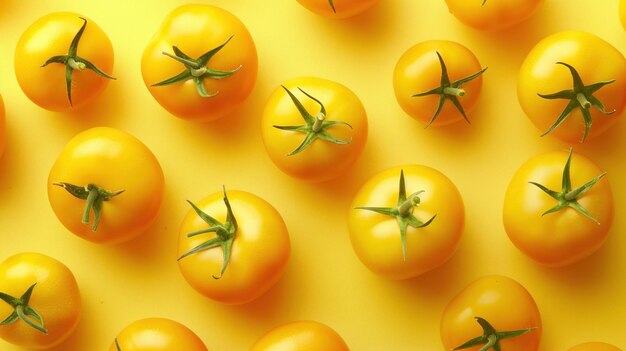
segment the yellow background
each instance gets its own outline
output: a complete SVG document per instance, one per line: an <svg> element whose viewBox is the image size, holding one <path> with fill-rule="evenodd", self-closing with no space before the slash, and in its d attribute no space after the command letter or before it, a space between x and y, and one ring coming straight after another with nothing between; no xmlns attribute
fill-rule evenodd
<svg viewBox="0 0 626 351"><path fill-rule="evenodd" d="M229 118L206 125L191 123L172 117L153 100L141 80L139 55L168 12L187 1L177 0L162 1L142 0L75 1L5 0L0 3L0 90L7 108L7 148L0 162L0 259L22 251L42 252L63 261L75 273L83 295L84 311L82 321L72 338L54 350L75 351L106 350L119 330L135 319L155 316L175 319L197 332L211 350L247 350L256 339L275 326L292 320L311 319L326 323L339 332L353 350L442 350L438 321L447 302L469 282L484 274L503 274L515 278L529 290L539 305L545 325L541 351L560 351L582 341L603 340L625 349L626 277L626 220L622 216L626 192L624 159L626 124L622 121L600 139L575 146L575 150L593 159L607 173L615 194L616 217L608 243L596 254L581 263L561 269L547 269L527 259L510 243L502 227L501 212L504 191L515 170L531 156L547 151L568 149L569 145L540 134L523 114L516 97L517 71L525 55L538 40L559 30L576 29L594 32L624 52L626 36L618 20L618 0L547 0L529 21L501 33L484 33L465 26L450 15L443 0L383 0L363 16L341 22L317 17L293 0L225 0L203 1L232 11L247 25L258 47L260 71L255 89L242 108ZM165 198L159 218L147 233L138 239L116 247L91 244L70 234L55 217L47 201L46 178L56 156L68 140L81 130L104 124L130 132L147 144L160 160L166 176ZM443 171L458 186L466 205L466 228L458 252L445 266L409 281L391 282L370 273L357 259L349 242L346 219L352 197L366 179L380 170L404 163L422 163ZM268 294L244 306L225 306L205 298L188 286L177 269L176 252L178 226L188 209L185 199L197 200L220 189L223 183L230 189L248 190L270 201L284 217L290 231L293 253L286 275ZM321 184L306 184L280 173L265 153L259 128L261 111L271 92L283 81L306 74L336 80L350 87L362 100L369 114L370 134L366 149L355 167L337 180ZM88 16L107 32L115 48L115 77L102 96L86 108L69 114L48 112L31 103L20 90L13 72L13 51L20 34L39 17L53 11L72 11ZM404 114L394 99L391 77L395 62L408 47L427 39L455 39L474 51L483 66L489 66L477 109L469 116L473 124L427 129ZM0 340L0 351L21 350Z"/></svg>

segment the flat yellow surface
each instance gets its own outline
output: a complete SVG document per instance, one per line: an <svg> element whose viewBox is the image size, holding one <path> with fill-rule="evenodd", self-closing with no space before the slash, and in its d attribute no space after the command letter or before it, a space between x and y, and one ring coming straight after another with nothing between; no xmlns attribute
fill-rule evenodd
<svg viewBox="0 0 626 351"><path fill-rule="evenodd" d="M559 30L575 29L593 32L624 51L626 47L626 34L618 22L618 0L547 0L529 21L501 33L484 33L465 26L450 15L443 0L384 0L361 17L337 22L311 14L294 0L205 0L235 13L249 27L259 52L259 78L251 97L232 117L210 124L194 124L172 117L154 101L141 80L139 56L167 13L187 0L158 1L146 0L73 1L5 0L0 3L0 88L7 110L7 149L0 163L0 259L22 251L42 252L63 261L75 274L82 292L84 311L78 330L56 351L106 351L118 331L135 319L164 316L179 321L196 331L212 351L247 350L257 338L275 326L292 320L311 319L328 324L342 335L352 350L443 350L439 335L439 320L446 303L469 282L485 274L505 274L521 282L537 300L545 324L541 351L564 350L578 342L600 340L626 349L626 263L626 219L621 215L626 204L625 122L621 121L601 139L575 146L575 151L590 157L607 173L615 194L616 217L608 243L591 258L569 267L552 270L531 262L512 245L504 231L500 214L505 189L514 172L526 160L537 153L568 149L569 145L540 134L523 114L516 97L517 71L525 55L538 40ZM69 233L54 216L46 196L47 175L59 151L74 134L93 126L112 126L134 134L151 148L161 162L167 182L164 201L158 221L141 238L119 246L101 246L84 241ZM444 266L413 280L390 282L371 273L359 262L349 243L346 221L352 197L367 178L384 168L407 163L427 164L447 174L460 190L466 205L466 228L457 254ZM178 227L188 208L185 199L197 200L223 186L255 193L274 205L287 222L294 251L285 277L265 296L244 306L227 306L208 300L187 285L175 264ZM368 112L371 133L365 150L357 165L339 179L324 184L306 184L280 173L265 153L259 128L261 111L268 96L283 81L306 74L336 80L350 87L362 100ZM101 97L84 109L68 114L47 112L30 102L20 90L13 72L13 52L20 34L37 18L53 11L71 11L87 15L108 33L115 50L115 77ZM408 47L427 39L456 40L474 51L483 66L489 66L477 109L469 116L473 124L427 129L404 114L395 100L391 80L395 62ZM21 350L0 341L1 351Z"/></svg>

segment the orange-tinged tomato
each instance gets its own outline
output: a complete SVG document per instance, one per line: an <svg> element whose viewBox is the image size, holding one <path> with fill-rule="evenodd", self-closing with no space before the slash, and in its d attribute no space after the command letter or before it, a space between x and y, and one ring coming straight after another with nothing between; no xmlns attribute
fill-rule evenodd
<svg viewBox="0 0 626 351"><path fill-rule="evenodd" d="M15 73L19 84L28 98L40 107L54 111L66 111L83 106L100 94L108 84L113 67L114 59L113 47L105 32L94 22L84 16L75 13L61 12L47 15L39 19L28 28L19 39L15 52ZM72 41L77 38L76 47L72 48ZM68 80L67 71L71 72Z"/></svg>
<svg viewBox="0 0 626 351"><path fill-rule="evenodd" d="M395 67L393 77L393 85L397 101L405 112L425 125L444 126L465 119L469 122L467 115L474 109L482 87L482 74L486 68L482 69L476 56L468 49L462 45L455 42L443 40L432 40L419 43L406 51L400 58Z"/></svg>
<svg viewBox="0 0 626 351"><path fill-rule="evenodd" d="M302 6L315 13L322 16L332 18L342 19L354 16L364 12L376 4L379 0L297 0Z"/></svg>
<svg viewBox="0 0 626 351"><path fill-rule="evenodd" d="M1 158L4 152L6 135L5 128L5 110L3 100L1 95L0 98L0 156Z"/></svg>
<svg viewBox="0 0 626 351"><path fill-rule="evenodd" d="M626 104L626 60L620 51L607 42L593 34L576 31L563 31L546 37L534 46L525 59L520 69L517 90L519 101L525 113L543 134L549 134L570 143L584 141L586 137L591 139L603 133L613 125L622 113ZM603 64L597 64L600 57Z"/></svg>
<svg viewBox="0 0 626 351"><path fill-rule="evenodd" d="M290 241L286 226L281 216L269 203L255 195L244 191L231 190L211 194L195 204L190 202L192 208L184 218L180 230L178 250L180 270L189 284L200 293L214 300L228 304L242 304L254 300L270 289L282 276L286 268L290 254Z"/></svg>
<svg viewBox="0 0 626 351"><path fill-rule="evenodd" d="M499 343L501 350L512 351L538 351L542 332L542 325L539 310L533 298L525 288L513 279L502 276L493 275L480 278L471 283L454 297L445 308L442 316L440 328L441 339L446 350L459 349L470 340L485 335L485 327L488 331L487 336L494 335L489 338L495 340L491 343ZM461 348L468 351L477 351L486 346L489 340L482 340L477 345ZM485 350L498 350L492 345ZM507 337L505 332L511 332Z"/></svg>
<svg viewBox="0 0 626 351"><path fill-rule="evenodd" d="M622 26L626 29L626 0L620 0L619 7L619 15Z"/></svg>
<svg viewBox="0 0 626 351"><path fill-rule="evenodd" d="M0 325L0 337L9 342L30 349L46 349L56 346L69 337L78 324L81 312L81 302L79 289L76 281L71 271L62 263L48 256L37 253L21 253L8 258L0 264L0 291L3 295L0 301L0 320L4 320L11 315L16 319L7 325ZM8 296L21 300L16 309L3 298ZM31 324L26 322L15 313L19 308L24 313Z"/></svg>
<svg viewBox="0 0 626 351"><path fill-rule="evenodd" d="M586 342L588 343L583 343L575 346L567 350L568 351L622 351L621 349L612 345L606 343L600 342Z"/></svg>
<svg viewBox="0 0 626 351"><path fill-rule="evenodd" d="M262 134L266 150L277 167L290 176L313 182L325 181L340 176L357 160L364 148L367 139L368 127L366 112L359 98L348 88L338 83L324 79L312 77L303 77L287 81L270 96L262 116Z"/></svg>
<svg viewBox="0 0 626 351"><path fill-rule="evenodd" d="M446 0L450 12L458 19L466 25L482 30L500 30L511 26L523 21L532 15L541 4L542 0Z"/></svg>
<svg viewBox="0 0 626 351"><path fill-rule="evenodd" d="M568 152L551 152L531 158L518 169L508 186L505 196L503 210L504 227L511 241L526 255L543 264L550 266L563 266L581 260L596 251L607 239L614 215L613 197L609 182L601 176L605 174L590 160L583 156L573 153L569 162ZM564 191L563 173L568 173L570 186ZM530 181L562 195L555 194L556 198L552 196ZM563 197L562 193L570 193L569 200Z"/></svg>
<svg viewBox="0 0 626 351"><path fill-rule="evenodd" d="M184 5L171 12L165 19L160 28L148 44L144 51L141 64L143 79L150 92L159 104L175 116L189 120L206 121L218 119L230 114L245 100L252 90L257 77L257 53L252 37L242 22L232 14L220 8L208 5ZM182 63L180 59L188 60Z"/></svg>
<svg viewBox="0 0 626 351"><path fill-rule="evenodd" d="M464 224L464 208L461 196L455 186L445 175L430 167L419 165L406 165L389 169L375 175L363 185L353 200L349 216L350 239L357 255L367 268L377 274L392 279L407 279L421 274L440 266L448 260L456 250L461 237Z"/></svg>
<svg viewBox="0 0 626 351"><path fill-rule="evenodd" d="M147 318L133 322L124 328L117 336L109 348L109 351L207 351L207 347L195 333L185 326L175 321L162 318Z"/></svg>
<svg viewBox="0 0 626 351"><path fill-rule="evenodd" d="M282 325L272 330L260 338L252 347L250 351L349 351L348 346L338 333L328 326L319 322L309 321L298 321Z"/></svg>
<svg viewBox="0 0 626 351"><path fill-rule="evenodd" d="M155 220L162 202L164 186L164 176L158 161L149 149L136 138L125 132L113 128L99 127L83 131L70 140L60 153L50 172L48 179L48 197L55 214L66 228L81 238L98 243L119 243L132 239L146 230Z"/></svg>

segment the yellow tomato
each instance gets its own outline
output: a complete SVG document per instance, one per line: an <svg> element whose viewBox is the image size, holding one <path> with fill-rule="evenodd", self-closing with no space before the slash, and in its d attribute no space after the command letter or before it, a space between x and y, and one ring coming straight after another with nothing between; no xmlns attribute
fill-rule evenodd
<svg viewBox="0 0 626 351"><path fill-rule="evenodd" d="M593 138L603 133L615 122L622 113L626 104L626 61L623 55L612 45L593 34L575 31L564 31L549 36L540 41L528 54L520 69L517 90L519 101L525 113L535 125L544 135L549 133L557 138L571 143L584 141L586 137Z"/></svg>
<svg viewBox="0 0 626 351"><path fill-rule="evenodd" d="M180 270L189 284L200 293L214 300L228 304L242 304L254 300L271 288L284 273L290 254L290 242L286 226L280 214L266 201L248 192L234 190L222 193L213 193L195 204L189 202L192 207L183 220L180 230L178 250Z"/></svg>
<svg viewBox="0 0 626 351"><path fill-rule="evenodd" d="M525 288L514 280L503 276L494 275L480 278L470 284L453 298L446 307L443 313L440 326L441 339L446 350L461 349L469 351L488 350L498 350L494 345L499 343L501 350L512 351L538 351L542 332L542 324L538 308L533 298ZM466 342L484 335L486 340L481 340L470 347ZM483 348L490 342L490 347Z"/></svg>
<svg viewBox="0 0 626 351"><path fill-rule="evenodd" d="M100 243L118 243L132 239L147 229L155 220L162 201L164 185L164 176L158 161L149 149L135 137L116 129L104 127L90 129L78 134L68 142L59 155L50 172L48 180L48 197L55 214L66 228L78 236L90 241Z"/></svg>
<svg viewBox="0 0 626 351"><path fill-rule="evenodd" d="M220 8L208 5L184 5L171 12L165 19L160 28L144 50L141 64L143 79L150 92L160 105L177 117L192 120L210 121L223 117L231 113L245 100L252 90L256 80L257 70L257 54L253 40L243 23L232 14Z"/></svg>
<svg viewBox="0 0 626 351"><path fill-rule="evenodd" d="M185 326L172 320L161 318L148 318L135 321L127 326L119 333L114 341L109 348L109 351L207 351L207 347L195 333Z"/></svg>
<svg viewBox="0 0 626 351"><path fill-rule="evenodd" d="M571 160L566 152L553 152L535 156L522 165L510 182L505 195L503 210L504 227L511 241L526 255L543 264L551 266L563 266L581 260L596 251L607 240L614 213L612 192L607 179L601 179L604 174L592 161L578 154L571 154ZM532 182L558 193L553 197ZM569 174L565 183L569 183L570 187L564 187L564 173ZM567 200L562 193L570 194Z"/></svg>
<svg viewBox="0 0 626 351"><path fill-rule="evenodd" d="M581 344L580 344L573 347L567 350L568 351L622 351L622 350L612 345L606 343L598 342L589 342Z"/></svg>
<svg viewBox="0 0 626 351"><path fill-rule="evenodd" d="M3 100L1 96L0 97L0 157L2 156L4 151L5 145L5 138L6 140L5 131L5 112Z"/></svg>
<svg viewBox="0 0 626 351"><path fill-rule="evenodd" d="M0 325L0 337L8 342L30 349L46 349L56 346L66 339L75 329L80 319L81 307L81 301L78 285L71 271L62 263L48 256L37 253L21 253L8 258L0 264L0 291L2 295L0 302L0 321L12 315L14 321L6 325ZM8 296L21 300L12 307L4 298ZM17 315L23 313L28 322Z"/></svg>
<svg viewBox="0 0 626 351"><path fill-rule="evenodd" d="M364 148L367 139L368 127L366 112L360 100L350 89L336 82L314 77L303 77L287 81L270 96L262 116L262 134L266 149L271 159L282 171L291 176L313 182L325 181L340 176L357 160Z"/></svg>
<svg viewBox="0 0 626 351"><path fill-rule="evenodd" d="M310 321L299 321L289 323L278 327L272 330L259 339L252 347L250 351L349 351L348 347L345 342L338 333L331 328L318 322Z"/></svg>
<svg viewBox="0 0 626 351"><path fill-rule="evenodd" d="M15 72L19 85L30 100L45 109L56 111L66 111L83 106L101 93L112 77L108 75L112 72L114 59L113 48L109 39L98 25L84 16L73 13L62 12L47 15L39 19L28 28L19 39L15 52ZM78 40L72 48L72 43L76 37ZM70 76L65 75L69 70Z"/></svg>
<svg viewBox="0 0 626 351"><path fill-rule="evenodd" d="M619 14L621 23L625 30L626 28L626 0L620 0L619 7Z"/></svg>
<svg viewBox="0 0 626 351"><path fill-rule="evenodd" d="M438 267L447 261L455 251L461 238L464 222L464 209L462 199L456 187L447 177L438 171L429 167L420 165L407 165L389 169L374 176L363 185L353 200L349 216L349 228L352 245L359 259L374 273L392 279L408 279Z"/></svg>
<svg viewBox="0 0 626 351"><path fill-rule="evenodd" d="M297 0L300 4L309 10L321 16L332 18L343 19L357 15L367 10L376 4L379 0Z"/></svg>
<svg viewBox="0 0 626 351"><path fill-rule="evenodd" d="M396 65L393 76L393 82L396 99L404 111L412 117L426 125L443 126L459 121L463 118L468 121L466 114L472 111L475 106L482 87L482 75L484 71L475 55L467 48L455 42L442 40L431 40L422 42L408 49L400 58Z"/></svg>
<svg viewBox="0 0 626 351"><path fill-rule="evenodd" d="M529 17L536 11L542 0L445 0L451 13L458 19L465 24L480 30L500 30L506 28L523 21Z"/></svg>

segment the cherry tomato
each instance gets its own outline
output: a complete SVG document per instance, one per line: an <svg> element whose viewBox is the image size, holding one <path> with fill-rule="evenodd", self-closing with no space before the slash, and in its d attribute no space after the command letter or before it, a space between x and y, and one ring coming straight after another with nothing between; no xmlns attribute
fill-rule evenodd
<svg viewBox="0 0 626 351"><path fill-rule="evenodd" d="M81 301L78 285L71 271L62 263L48 256L37 253L21 253L8 258L0 264L0 321L0 337L8 342L29 349L46 349L56 346L69 337L78 324L81 312Z"/></svg>
<svg viewBox="0 0 626 351"><path fill-rule="evenodd" d="M542 324L538 308L533 298L527 290L515 280L502 276L493 275L480 278L470 284L455 296L446 307L442 316L440 330L442 341L446 350L487 351L491 350L522 351L538 351L542 332Z"/></svg>
<svg viewBox="0 0 626 351"><path fill-rule="evenodd" d="M564 31L549 36L540 41L528 54L520 69L517 89L519 101L524 111L537 128L545 135L549 133L559 139L569 142L583 142L587 137L592 138L604 133L617 119L622 113L626 104L626 59L615 47L593 34L575 31ZM602 64L598 64L598 57L602 57Z"/></svg>
<svg viewBox="0 0 626 351"><path fill-rule="evenodd" d="M325 181L340 176L357 160L364 148L367 139L368 127L366 112L359 98L348 88L336 82L314 77L304 77L287 81L271 95L266 105L262 119L262 134L266 149L273 162L284 172L290 176L313 182Z"/></svg>
<svg viewBox="0 0 626 351"><path fill-rule="evenodd" d="M15 53L15 71L18 82L27 97L42 108L54 111L66 111L83 106L100 94L112 78L110 75L113 68L114 57L112 44L107 36L97 24L86 17L75 13L60 12L47 15L39 19L28 28L19 39Z"/></svg>
<svg viewBox="0 0 626 351"><path fill-rule="evenodd" d="M3 100L1 96L0 97L0 157L2 157L4 151L5 145L5 137L6 139L5 132L5 112Z"/></svg>
<svg viewBox="0 0 626 351"><path fill-rule="evenodd" d="M332 18L342 19L354 16L364 12L376 4L379 0L297 0L302 6L315 13L322 16Z"/></svg>
<svg viewBox="0 0 626 351"><path fill-rule="evenodd" d="M500 30L509 27L525 20L533 14L542 2L542 0L445 0L451 13L459 20L465 24L480 30Z"/></svg>
<svg viewBox="0 0 626 351"><path fill-rule="evenodd" d="M280 214L266 201L248 192L232 190L227 193L225 189L223 194L218 192L207 196L196 204L189 201L191 208L181 224L178 249L180 270L189 284L200 293L214 300L228 304L242 304L254 300L271 288L284 273L290 254L290 242L286 226Z"/></svg>
<svg viewBox="0 0 626 351"><path fill-rule="evenodd" d="M257 53L252 37L242 22L232 14L220 8L208 5L184 5L171 12L165 19L160 28L144 50L141 66L144 81L149 91L161 106L177 117L192 120L209 121L224 117L229 114L245 100L252 90L256 80L257 70Z"/></svg>
<svg viewBox="0 0 626 351"><path fill-rule="evenodd" d="M626 30L626 0L620 0L619 7L619 15L621 23L625 30Z"/></svg>
<svg viewBox="0 0 626 351"><path fill-rule="evenodd" d="M606 343L598 342L589 342L581 344L580 344L573 347L567 350L568 351L622 351L622 350L612 345Z"/></svg>
<svg viewBox="0 0 626 351"><path fill-rule="evenodd" d="M422 42L408 49L400 58L396 65L393 76L393 82L396 98L403 110L412 117L428 126L432 125L437 126L449 125L462 119L469 120L466 114L472 111L475 106L482 87L482 74L487 68L482 69L477 58L469 49L455 42L442 40L431 40Z"/></svg>
<svg viewBox="0 0 626 351"><path fill-rule="evenodd" d="M164 186L164 176L158 161L149 149L135 137L116 129L104 127L90 129L77 135L64 147L50 171L48 182L48 195L53 211L65 227L78 236L90 241L100 243L120 243L134 238L147 229L155 220L162 201Z"/></svg>
<svg viewBox="0 0 626 351"><path fill-rule="evenodd" d="M282 325L272 330L259 339L252 347L250 351L349 351L348 347L345 342L338 333L326 325L318 322L310 321L299 321Z"/></svg>
<svg viewBox="0 0 626 351"><path fill-rule="evenodd" d="M376 274L392 279L409 279L440 266L450 258L456 249L462 234L464 223L464 209L462 199L456 187L447 177L438 171L429 167L420 165L407 165L389 169L375 175L364 184L354 198L349 216L349 228L352 245L357 255L364 265Z"/></svg>
<svg viewBox="0 0 626 351"><path fill-rule="evenodd" d="M162 318L146 318L134 322L125 327L117 336L109 348L109 351L207 351L207 347L195 333L185 326L175 321Z"/></svg>
<svg viewBox="0 0 626 351"><path fill-rule="evenodd" d="M504 200L503 215L505 229L512 242L526 255L543 264L551 266L563 266L581 260L596 251L607 239L614 213L612 192L608 182L598 167L590 160L578 154L572 154L570 149L570 154L563 152L553 152L539 155L529 160L520 167L509 184Z"/></svg>

